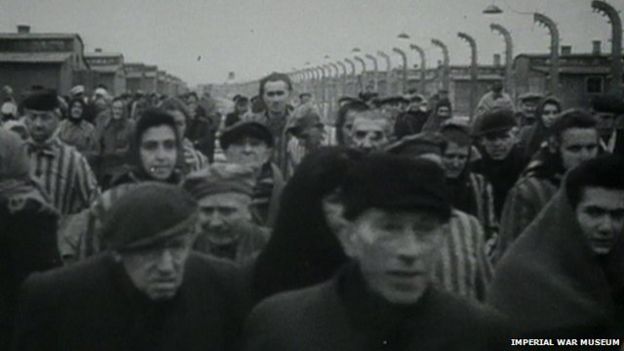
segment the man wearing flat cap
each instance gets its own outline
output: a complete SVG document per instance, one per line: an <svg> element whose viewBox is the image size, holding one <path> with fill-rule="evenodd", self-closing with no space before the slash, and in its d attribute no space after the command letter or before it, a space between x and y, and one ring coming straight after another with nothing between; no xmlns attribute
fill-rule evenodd
<svg viewBox="0 0 624 351"><path fill-rule="evenodd" d="M284 185L284 180L282 172L272 161L271 157L274 145L274 139L270 129L265 124L255 121L241 121L225 129L220 136L220 143L225 153L228 162L251 167L255 172L255 182L252 195L252 213L257 224L271 227L277 214L280 195Z"/></svg>
<svg viewBox="0 0 624 351"><path fill-rule="evenodd" d="M199 215L197 223L197 238L194 245L195 250L211 255L239 263L247 262L263 249L268 239L268 232L253 222L251 208L254 179L254 173L252 169L245 166L234 164L219 163L197 172L190 174L184 183L184 188L197 200L199 208Z"/></svg>
<svg viewBox="0 0 624 351"><path fill-rule="evenodd" d="M600 140L601 146L604 151L622 156L624 156L624 100L620 97L613 95L603 95L595 97L592 103L592 110L594 115L598 121L598 129L600 133Z"/></svg>
<svg viewBox="0 0 624 351"><path fill-rule="evenodd" d="M391 155L369 155L352 169L343 186L344 217L347 222L344 232L339 237L345 251L352 261L346 265L329 281L306 289L275 295L260 303L253 311L247 321L244 336L245 350L369 350L373 349L406 350L501 350L493 344L501 329L498 317L492 312L433 287L431 283L431 272L451 218L451 208L447 198L442 168L428 160L412 160Z"/></svg>
<svg viewBox="0 0 624 351"><path fill-rule="evenodd" d="M227 263L191 252L194 225L197 217L197 204L191 196L177 186L147 181L122 196L114 205L105 221L103 229L103 244L105 252L75 265L31 276L24 285L18 314L14 345L15 350L226 350L233 346L241 316L237 268Z"/></svg>
<svg viewBox="0 0 624 351"><path fill-rule="evenodd" d="M482 157L471 165L474 172L481 174L491 183L494 194L494 205L496 216L500 218L507 194L519 177L527 163L522 149L517 143L517 126L514 116L513 111L505 109L496 109L476 117L472 129L472 133Z"/></svg>

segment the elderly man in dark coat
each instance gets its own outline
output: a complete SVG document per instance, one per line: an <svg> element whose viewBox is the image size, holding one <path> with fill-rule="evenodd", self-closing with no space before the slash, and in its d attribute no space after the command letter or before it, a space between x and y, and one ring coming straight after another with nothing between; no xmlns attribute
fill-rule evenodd
<svg viewBox="0 0 624 351"><path fill-rule="evenodd" d="M194 237L191 233L197 217L197 205L190 195L174 185L147 182L136 187L118 200L105 220L103 231L103 242L106 248L105 252L75 265L41 274L34 275L25 282L18 318L13 350L227 350L233 346L242 313L238 309L243 305L239 298L238 271L228 263L190 252Z"/></svg>
<svg viewBox="0 0 624 351"><path fill-rule="evenodd" d="M499 263L489 293L488 302L514 320L518 335L544 337L624 336L624 220L624 161L614 156L607 156L591 160L570 171L559 191L534 221L520 236Z"/></svg>
<svg viewBox="0 0 624 351"><path fill-rule="evenodd" d="M392 155L372 155L364 159L349 172L343 189L344 201L344 216L348 223L339 237L346 253L353 258L332 280L306 289L275 295L262 302L254 309L247 322L244 342L246 351L267 350L338 350L342 351L357 350L500 350L496 336L502 328L497 315L460 298L432 287L430 274L451 215L450 204L445 195L444 171L430 160L412 160Z"/></svg>

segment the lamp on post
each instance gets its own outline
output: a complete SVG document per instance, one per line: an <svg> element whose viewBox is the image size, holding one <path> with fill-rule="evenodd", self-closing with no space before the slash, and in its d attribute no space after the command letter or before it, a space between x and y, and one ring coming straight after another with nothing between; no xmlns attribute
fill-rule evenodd
<svg viewBox="0 0 624 351"><path fill-rule="evenodd" d="M538 13L534 13L534 22L542 25L548 29L551 37L550 54L550 76L549 85L550 93L558 97L559 87L559 32L556 24L553 20L542 14Z"/></svg>
<svg viewBox="0 0 624 351"><path fill-rule="evenodd" d="M380 56L385 59L386 63L386 89L385 93L386 95L390 95L391 94L392 76L392 67L391 60L389 55L382 51L378 51L376 55Z"/></svg>
<svg viewBox="0 0 624 351"><path fill-rule="evenodd" d="M594 0L591 4L593 11L601 14L606 17L611 24L612 30L612 36L611 41L612 45L611 64L611 75L612 75L610 91L617 96L622 96L622 76L623 72L622 51L622 22L619 13L615 8L604 1L600 0Z"/></svg>
<svg viewBox="0 0 624 351"><path fill-rule="evenodd" d="M351 59L347 58L344 59L344 60L350 67L350 74L351 78L350 81L349 86L353 86L355 85L356 69L355 64ZM355 96L356 93L356 88L354 87L351 90Z"/></svg>
<svg viewBox="0 0 624 351"><path fill-rule="evenodd" d="M441 41L434 38L430 41L433 45L438 47L442 50L443 58L443 65L442 70L443 68L442 79L442 85L443 89L449 91L450 82L449 71L450 60L447 46Z"/></svg>
<svg viewBox="0 0 624 351"><path fill-rule="evenodd" d="M426 90L426 58L424 50L419 46L411 43L410 48L413 50L417 51L420 57L420 63L421 61L420 70L420 92L421 94L425 94Z"/></svg>
<svg viewBox="0 0 624 351"><path fill-rule="evenodd" d="M360 90L363 91L364 91L364 83L366 71L366 64L364 60L360 57L358 56L354 56L354 60L358 61L362 66L362 70L359 79Z"/></svg>
<svg viewBox="0 0 624 351"><path fill-rule="evenodd" d="M367 54L364 56L373 62L373 80L374 88L375 92L378 92L378 62L375 56L374 56L370 54Z"/></svg>
<svg viewBox="0 0 624 351"><path fill-rule="evenodd" d="M477 47L476 42L473 37L463 32L459 32L458 35L459 38L465 41L469 44L471 51L471 61L470 72L471 82L470 97L469 108L470 110L469 115L472 117L475 112L476 106L476 101L477 97L476 95L478 87L477 80L478 71L477 56Z"/></svg>
<svg viewBox="0 0 624 351"><path fill-rule="evenodd" d="M408 65L407 61L407 57L406 53L402 50L396 47L392 49L393 51L401 56L403 64L402 73L402 89L404 93L407 89L407 85L408 83L407 79L408 69L407 65Z"/></svg>
<svg viewBox="0 0 624 351"><path fill-rule="evenodd" d="M513 45L512 38L510 32L506 28L499 24L494 23L490 24L490 30L497 32L503 36L505 43L505 85L509 92L513 95L514 88L512 67L513 63Z"/></svg>

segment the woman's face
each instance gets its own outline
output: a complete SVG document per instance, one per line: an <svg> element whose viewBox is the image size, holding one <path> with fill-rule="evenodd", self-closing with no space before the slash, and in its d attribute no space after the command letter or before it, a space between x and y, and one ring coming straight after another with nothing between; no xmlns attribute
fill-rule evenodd
<svg viewBox="0 0 624 351"><path fill-rule="evenodd" d="M548 103L544 105L542 115L541 117L544 125L546 128L550 128L554 123L557 119L560 113L560 110L558 105L553 103Z"/></svg>

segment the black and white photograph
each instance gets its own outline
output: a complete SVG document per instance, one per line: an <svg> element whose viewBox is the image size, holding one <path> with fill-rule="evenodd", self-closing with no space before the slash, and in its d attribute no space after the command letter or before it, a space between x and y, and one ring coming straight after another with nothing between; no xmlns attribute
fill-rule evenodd
<svg viewBox="0 0 624 351"><path fill-rule="evenodd" d="M624 350L624 1L613 0L0 0L0 351L409 351Z"/></svg>

